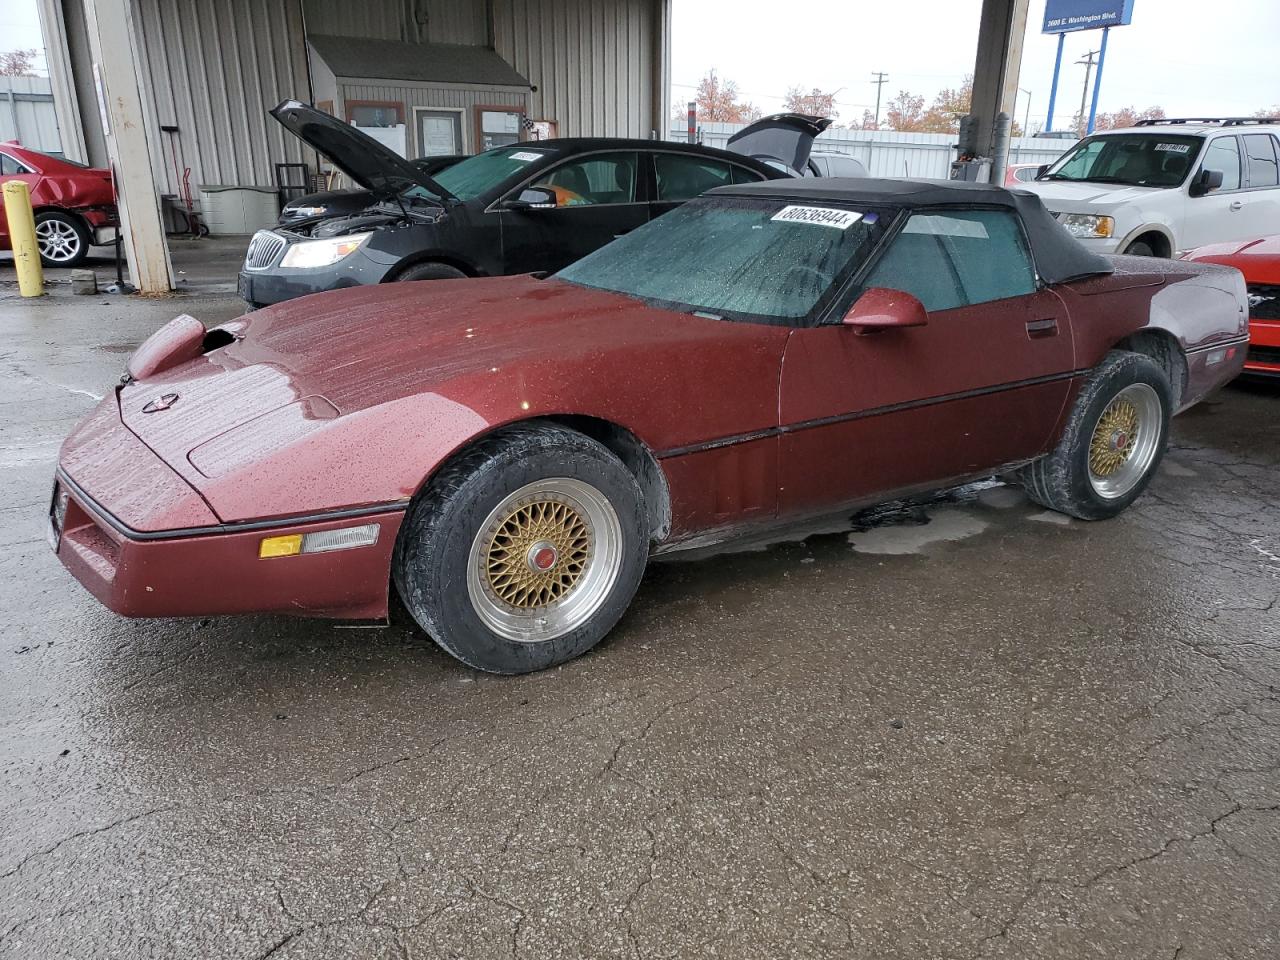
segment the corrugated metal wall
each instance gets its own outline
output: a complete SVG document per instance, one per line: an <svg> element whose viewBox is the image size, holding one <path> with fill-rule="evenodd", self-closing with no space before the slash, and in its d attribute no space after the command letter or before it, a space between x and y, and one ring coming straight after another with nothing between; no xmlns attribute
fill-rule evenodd
<svg viewBox="0 0 1280 960"><path fill-rule="evenodd" d="M539 88L530 98L530 118L557 121L560 136L649 136L654 120L654 71L657 58L656 43L660 42L655 0L494 0L494 42L496 51Z"/></svg>
<svg viewBox="0 0 1280 960"><path fill-rule="evenodd" d="M302 161L302 145L267 115L266 110L287 97L310 98L300 1L264 2L260 0L135 0L135 21L141 36L147 72L143 79L152 97L158 137L153 147L153 164L168 182L168 192L178 193L168 134L160 132L159 125L178 126L179 164L192 167L192 184L229 184L275 186L274 163Z"/></svg>
<svg viewBox="0 0 1280 960"><path fill-rule="evenodd" d="M266 115L267 109L286 97L311 98L304 31L408 41L485 44L489 38L488 7L493 11L493 41L498 53L539 88L526 99L530 118L557 121L559 135L649 135L661 97L661 14L669 0L352 0L132 0L145 62L144 82L152 99L154 126L153 162L169 193L178 193L179 183L170 154L171 135L159 132L159 125L178 126L179 166L192 166L192 184L274 185L274 162L313 161L299 142ZM397 88L391 99L402 99L408 105L469 107L482 102L523 106L521 95L479 91L477 95L423 85ZM76 80L82 115L97 108L84 64L78 62Z"/></svg>
<svg viewBox="0 0 1280 960"><path fill-rule="evenodd" d="M59 153L62 149L51 85L49 78L20 76L0 76L0 141L17 139L26 147L44 152Z"/></svg>
<svg viewBox="0 0 1280 960"><path fill-rule="evenodd" d="M355 4L350 0L303 0L308 31L314 33L372 38L406 42L429 42L486 45L485 3L474 0L364 0Z"/></svg>

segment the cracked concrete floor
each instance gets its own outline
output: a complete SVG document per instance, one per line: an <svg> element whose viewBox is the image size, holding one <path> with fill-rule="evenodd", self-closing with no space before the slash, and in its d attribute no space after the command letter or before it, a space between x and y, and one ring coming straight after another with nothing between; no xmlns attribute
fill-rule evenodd
<svg viewBox="0 0 1280 960"><path fill-rule="evenodd" d="M117 375L129 347L179 309L215 320L236 312L229 300L156 303L59 298L32 305L0 300L0 444L4 634L0 668L0 957L296 958L597 957L1118 958L1268 958L1280 955L1280 508L1280 390L1236 387L1177 421L1172 451L1150 494L1122 519L1104 524L1057 523L1007 488L991 487L924 510L938 525L881 527L871 537L836 534L713 559L655 565L612 641L563 669L511 680L471 674L407 629L353 630L277 617L132 623L103 612L62 571L43 543L43 516L58 439Z"/></svg>

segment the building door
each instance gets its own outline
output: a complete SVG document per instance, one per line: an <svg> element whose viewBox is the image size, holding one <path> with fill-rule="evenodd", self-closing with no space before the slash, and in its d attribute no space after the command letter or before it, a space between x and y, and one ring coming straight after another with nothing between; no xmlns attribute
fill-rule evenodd
<svg viewBox="0 0 1280 960"><path fill-rule="evenodd" d="M455 111L443 110L418 110L418 152L421 157L458 155L463 154L461 113Z"/></svg>

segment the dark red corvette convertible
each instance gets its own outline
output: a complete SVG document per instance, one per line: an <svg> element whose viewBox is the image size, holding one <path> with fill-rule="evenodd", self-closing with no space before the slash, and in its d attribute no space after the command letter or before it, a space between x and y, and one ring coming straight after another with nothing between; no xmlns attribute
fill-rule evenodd
<svg viewBox="0 0 1280 960"><path fill-rule="evenodd" d="M109 608L133 617L283 611L333 617L384 617L392 582L420 625L451 654L482 670L522 673L579 655L605 636L627 608L650 555L840 511L889 497L1017 468L1035 501L1084 519L1112 517L1140 495L1164 452L1169 416L1238 374L1244 357L1247 295L1239 272L1218 266L1093 255L1073 241L1031 195L972 185L817 179L776 181L718 189L606 246L558 274L357 288L290 301L211 330L188 316L170 322L137 350L122 385L64 442L52 505L51 534L64 565Z"/></svg>

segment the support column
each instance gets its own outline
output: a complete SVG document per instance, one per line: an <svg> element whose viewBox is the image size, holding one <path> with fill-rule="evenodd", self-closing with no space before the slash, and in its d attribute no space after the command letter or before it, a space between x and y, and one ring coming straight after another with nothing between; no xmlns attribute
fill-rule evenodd
<svg viewBox="0 0 1280 960"><path fill-rule="evenodd" d="M651 96L652 111L651 134L655 139L666 140L670 136L671 120L671 103L670 99L672 7L672 0L654 0L652 21L653 40L650 60L652 73Z"/></svg>
<svg viewBox="0 0 1280 960"><path fill-rule="evenodd" d="M38 10L52 90L62 153L70 160L87 163L89 159L82 127L78 101L75 94L67 33L63 12L62 0L38 0Z"/></svg>
<svg viewBox="0 0 1280 960"><path fill-rule="evenodd" d="M152 167L148 138L156 134L148 129L140 67L140 53L131 0L84 0L86 20L95 84L106 137L107 153L115 173L124 251L134 285L144 294L166 293L172 290L172 271L159 204L161 186Z"/></svg>
<svg viewBox="0 0 1280 960"><path fill-rule="evenodd" d="M1022 51L1030 0L983 0L974 72L974 85L971 109L975 125L974 140L978 155L993 158L993 170L997 165L1003 167L1008 158L995 158L995 118L1001 111L1013 116L1018 86Z"/></svg>

